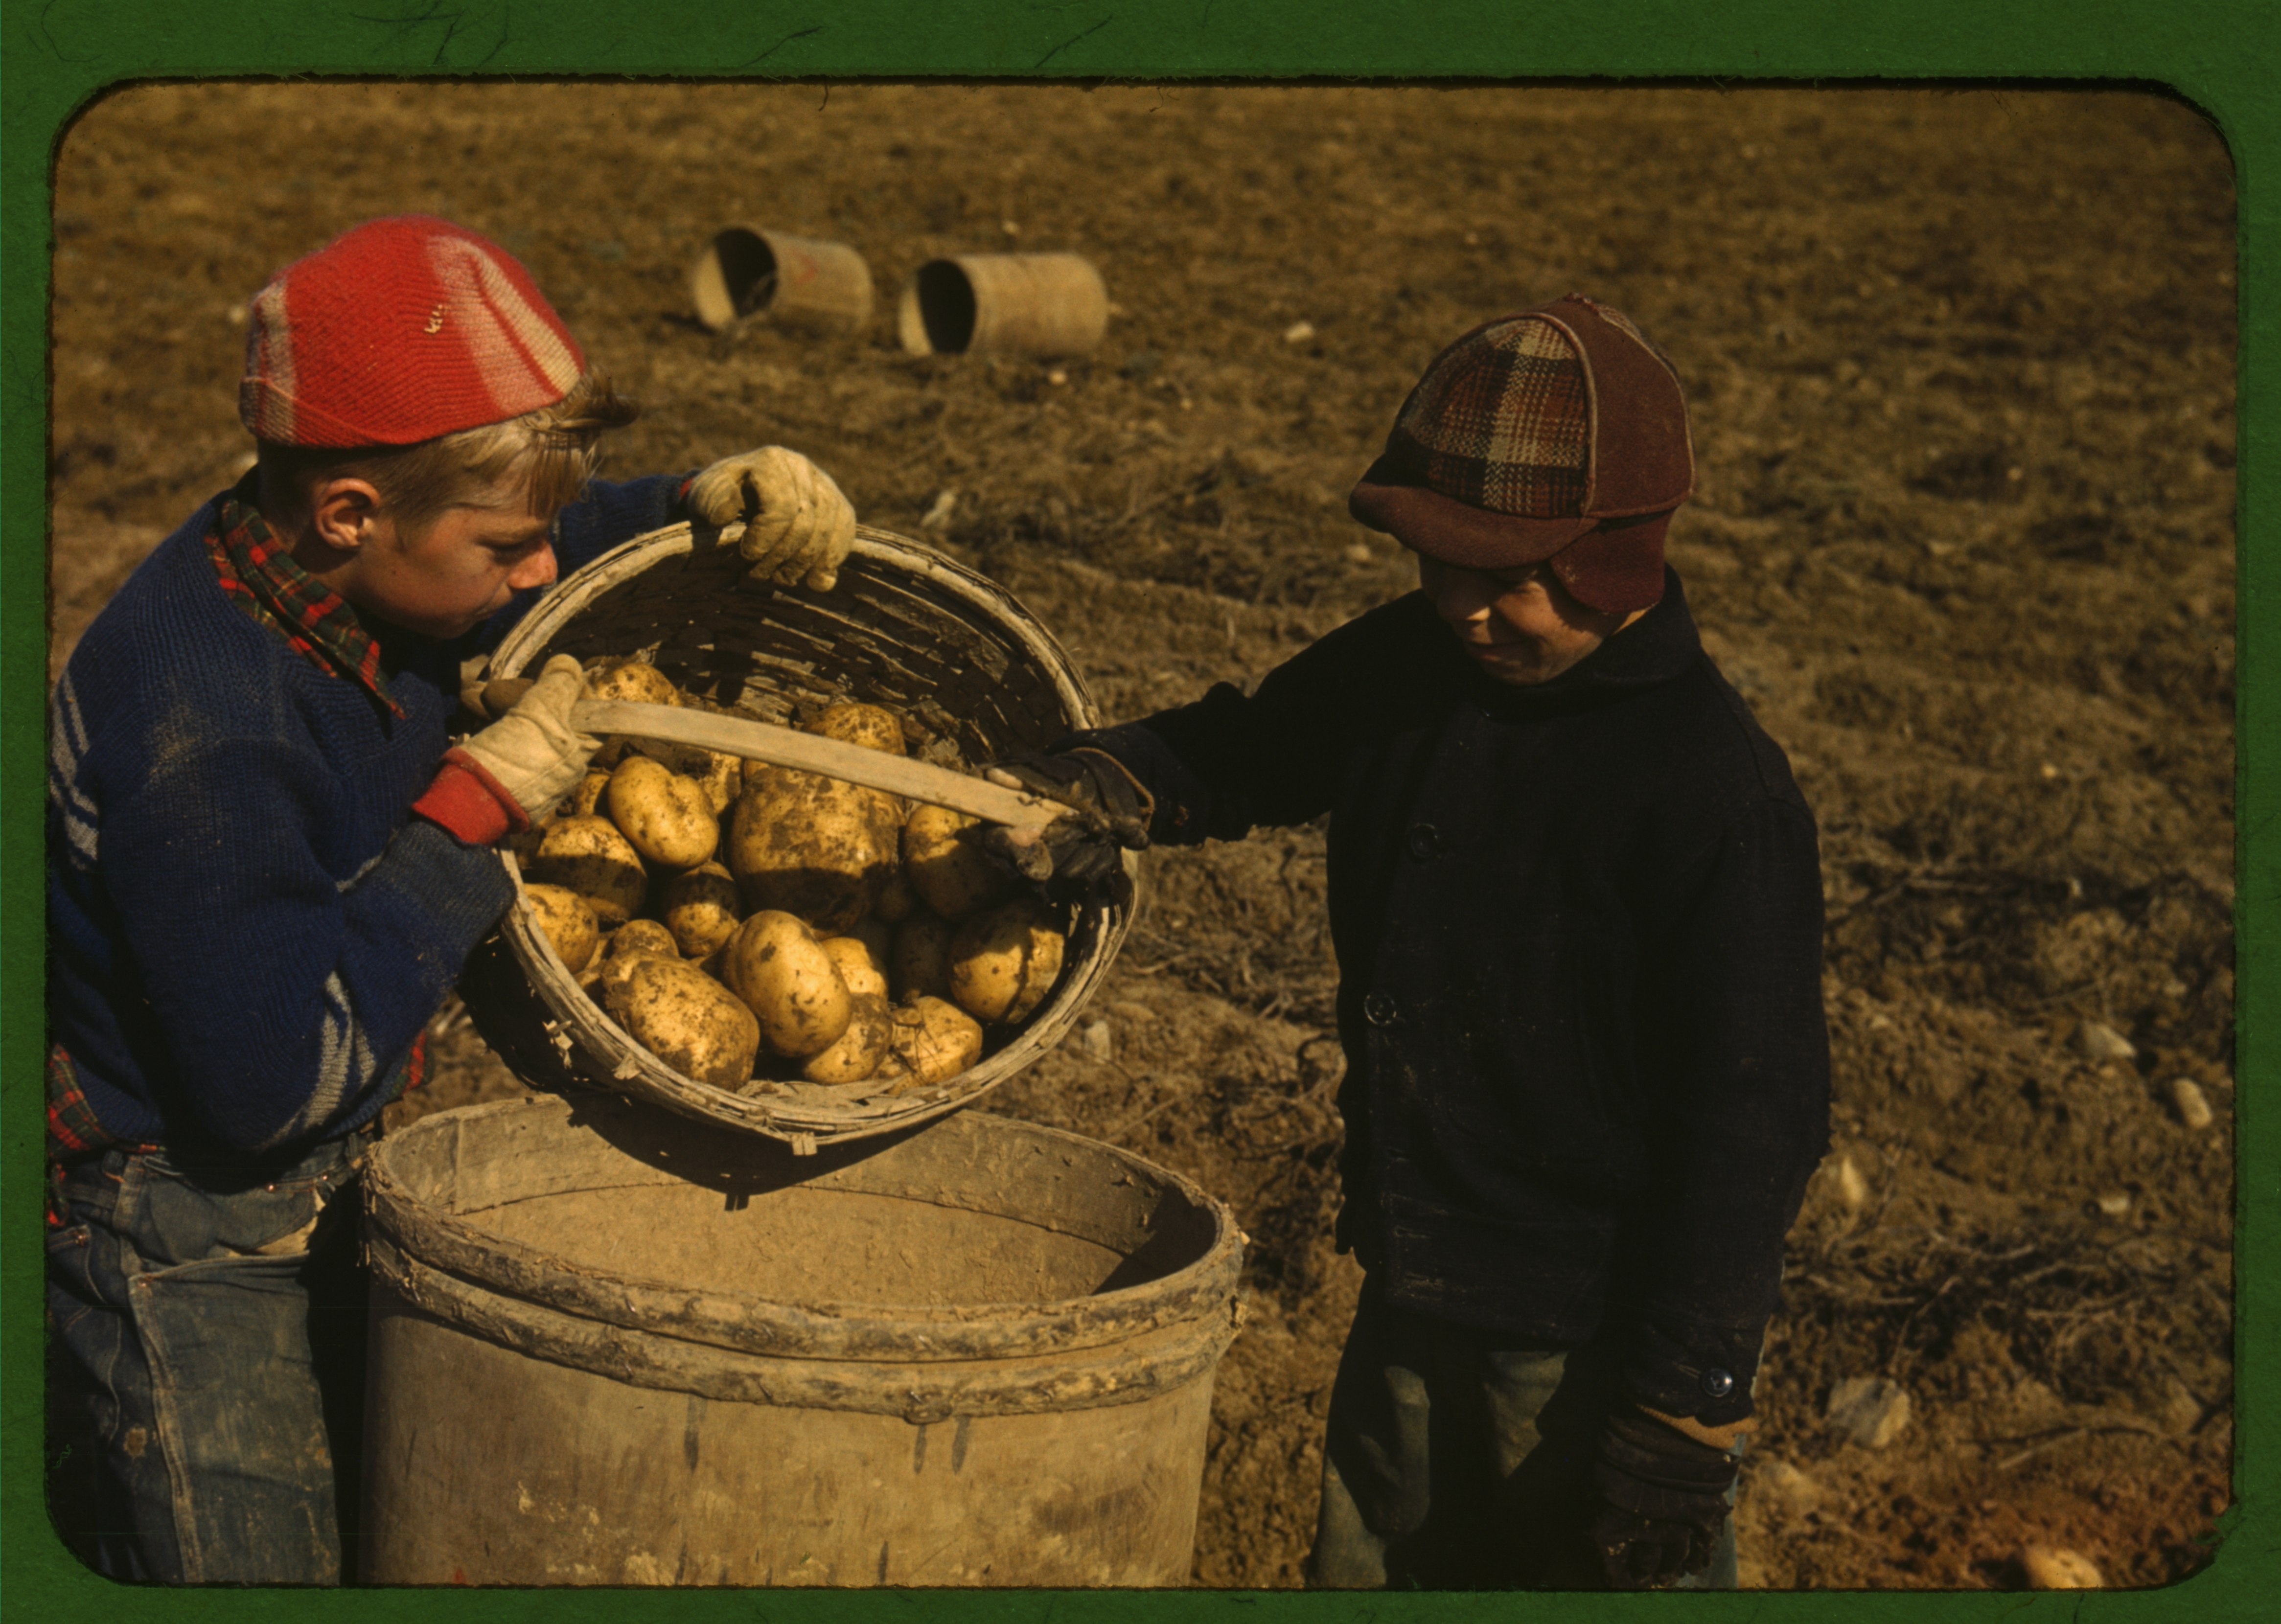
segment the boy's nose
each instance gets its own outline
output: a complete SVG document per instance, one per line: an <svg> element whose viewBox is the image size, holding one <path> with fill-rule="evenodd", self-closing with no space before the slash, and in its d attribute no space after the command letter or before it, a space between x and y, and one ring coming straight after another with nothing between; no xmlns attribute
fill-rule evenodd
<svg viewBox="0 0 2281 1624"><path fill-rule="evenodd" d="M515 567L507 578L507 584L517 591L552 584L559 576L557 561L551 542L541 546Z"/></svg>

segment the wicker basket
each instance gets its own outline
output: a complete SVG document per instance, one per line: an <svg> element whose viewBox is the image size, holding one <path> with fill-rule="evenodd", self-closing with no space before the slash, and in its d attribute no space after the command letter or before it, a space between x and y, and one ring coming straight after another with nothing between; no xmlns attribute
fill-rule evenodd
<svg viewBox="0 0 2281 1624"><path fill-rule="evenodd" d="M515 627L491 659L491 677L518 676L560 652L588 660L638 654L699 698L748 705L769 719L795 723L826 704L852 700L893 707L933 735L913 753L945 766L972 765L1018 746L1040 746L1097 720L1094 705L1063 650L1013 597L984 577L892 533L862 528L832 592L770 588L746 581L738 551L714 531L681 524L640 537L605 554L557 586ZM528 901L520 900L470 961L460 990L479 1032L523 1080L545 1089L606 1088L727 1126L788 1141L795 1150L906 1128L971 1103L1057 1044L1102 978L1131 922L1129 906L1093 904L1079 911L1056 988L1025 1026L958 1078L900 1096L842 1103L832 1092L806 1085L743 1096L698 1082L658 1061L585 996L537 924Z"/></svg>

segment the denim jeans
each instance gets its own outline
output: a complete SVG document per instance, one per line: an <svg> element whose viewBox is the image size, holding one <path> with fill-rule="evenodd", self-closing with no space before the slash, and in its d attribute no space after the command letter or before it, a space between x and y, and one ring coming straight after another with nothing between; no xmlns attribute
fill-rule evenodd
<svg viewBox="0 0 2281 1624"><path fill-rule="evenodd" d="M251 1167L242 1156L111 1150L63 1172L57 1197L62 1223L48 1229L50 1496L58 1530L81 1558L111 1578L153 1582L338 1584L343 1571L342 1527L352 1520L361 1404L364 1304L353 1187L357 1159L374 1134L367 1130L270 1164Z"/></svg>
<svg viewBox="0 0 2281 1624"><path fill-rule="evenodd" d="M1322 1502L1305 1579L1314 1588L1604 1589L1605 1583L1584 1530L1590 1503L1589 1478L1601 1423L1616 1395L1612 1359L1597 1346L1535 1347L1391 1307L1367 1284L1334 1380L1326 1438ZM1705 1572L1677 1581L1674 1589L1736 1589L1738 1564L1731 1517Z"/></svg>

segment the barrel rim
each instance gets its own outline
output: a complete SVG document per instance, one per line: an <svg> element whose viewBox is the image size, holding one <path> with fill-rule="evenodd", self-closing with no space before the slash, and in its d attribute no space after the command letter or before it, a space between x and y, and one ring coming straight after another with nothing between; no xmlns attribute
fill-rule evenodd
<svg viewBox="0 0 2281 1624"><path fill-rule="evenodd" d="M765 1357L908 1364L913 1346L929 1349L928 1363L1035 1357L1086 1349L1216 1319L1237 1296L1243 1237L1230 1208L1190 1179L1125 1148L1046 1125L978 1110L927 1130L1010 1134L1110 1158L1179 1197L1210 1226L1202 1254L1166 1275L1109 1292L1040 1303L795 1304L749 1292L701 1288L597 1267L503 1236L417 1195L390 1163L426 1136L480 1131L492 1121L539 1108L568 1117L577 1107L557 1095L537 1095L432 1114L378 1141L364 1165L366 1236L483 1293L536 1304L563 1315L675 1340ZM1076 1231L1023 1218L1059 1233Z"/></svg>
<svg viewBox="0 0 2281 1624"><path fill-rule="evenodd" d="M1107 973L1131 926L1133 904L1089 904L1081 909L1058 989L1007 1046L948 1081L901 1097L909 1104L839 1107L731 1092L688 1077L652 1055L583 991L538 924L514 854L497 853L515 892L497 933L544 1010L538 1021L568 1064L575 1050L600 1085L695 1118L790 1143L797 1150L902 1130L966 1108L1039 1059L1063 1039ZM850 557L919 578L966 605L997 631L1012 637L1051 685L1071 731L1097 725L1098 710L1067 652L1014 595L987 577L910 539L875 527L859 525ZM717 529L684 521L639 535L598 556L551 591L510 630L490 659L489 677L516 677L561 632L607 592L661 563L706 545L727 546L742 532L740 524ZM1138 896L1139 862L1129 851L1121 858Z"/></svg>

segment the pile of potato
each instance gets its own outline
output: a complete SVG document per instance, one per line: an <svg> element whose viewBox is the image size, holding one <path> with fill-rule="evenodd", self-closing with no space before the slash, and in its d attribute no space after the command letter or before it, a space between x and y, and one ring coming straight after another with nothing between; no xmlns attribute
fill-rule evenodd
<svg viewBox="0 0 2281 1624"><path fill-rule="evenodd" d="M541 928L581 986L638 1041L669 1065L700 1082L746 1094L793 1079L848 1088L852 1098L940 1084L974 1065L984 1049L986 1025L1016 1028L1040 1006L1061 973L1065 921L980 852L978 819L840 781L659 741L610 739L563 808L521 841L526 893ZM897 754L907 750L901 721L881 707L840 703L808 724L815 732ZM699 706L654 668L637 660L595 670L587 682L588 698Z"/></svg>

